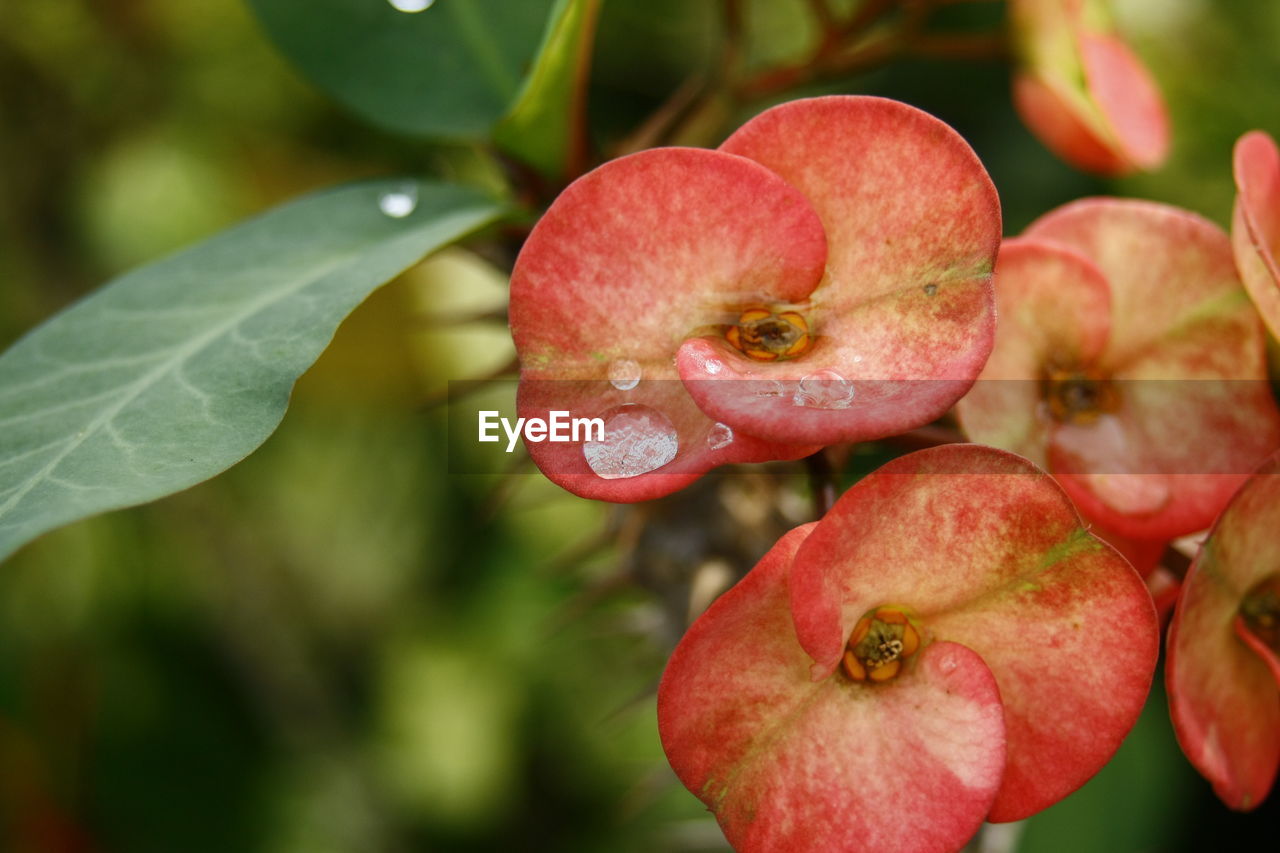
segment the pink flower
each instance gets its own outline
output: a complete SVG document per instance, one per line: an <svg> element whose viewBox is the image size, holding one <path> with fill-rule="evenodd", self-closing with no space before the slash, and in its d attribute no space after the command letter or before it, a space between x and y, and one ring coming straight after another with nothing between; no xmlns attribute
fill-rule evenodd
<svg viewBox="0 0 1280 853"><path fill-rule="evenodd" d="M1015 43L1019 53L1019 65L1014 76L1014 103L1026 124L1052 152L1078 168L1107 176L1156 168L1164 162L1169 144L1169 123L1161 95L1145 66L1116 32L1104 3L1099 0L1011 0L1010 8Z"/></svg>
<svg viewBox="0 0 1280 853"><path fill-rule="evenodd" d="M537 418L557 409L607 420L605 442L532 443L529 451L546 476L579 495L617 501L643 500L677 490L718 464L800 457L825 444L879 438L921 425L941 415L969 388L990 351L994 322L991 270L1001 234L998 201L986 172L965 142L943 123L907 105L874 97L829 97L787 103L755 117L716 150L673 148L648 150L607 163L568 186L535 227L516 262L511 288L511 328L521 361L520 416Z"/></svg>
<svg viewBox="0 0 1280 853"><path fill-rule="evenodd" d="M1176 737L1189 759L1212 784L1216 793L1230 807L1242 810L1254 808L1269 795L1280 761L1280 535L1280 459L1277 455L1243 486L1217 521L1186 577L1169 633L1166 679Z"/></svg>
<svg viewBox="0 0 1280 853"><path fill-rule="evenodd" d="M1264 320L1274 336L1280 337L1280 151L1271 137L1262 131L1253 131L1241 137L1236 144L1234 154L1234 174L1238 192L1233 215L1232 238L1236 261L1244 284Z"/></svg>
<svg viewBox="0 0 1280 853"><path fill-rule="evenodd" d="M1033 223L1022 237L1004 242L997 268L1000 321L995 348L977 386L956 408L968 437L1022 454L1053 472L1085 515L1119 537L1161 541L1207 528L1249 473L1280 445L1280 416L1267 382L1263 329L1237 278L1229 238L1216 226L1189 212L1151 202L1092 198L1064 206Z"/></svg>
<svg viewBox="0 0 1280 853"><path fill-rule="evenodd" d="M1014 821L1039 811L1077 788L1108 760L1136 719L1149 688L1158 648L1156 616L1144 584L1124 559L1086 531L1067 497L1048 475L1013 454L974 445L949 445L900 457L853 486L821 521L788 533L745 579L715 602L692 626L670 659L658 693L659 730L670 762L683 783L711 809L738 851L957 850L985 820Z"/></svg>

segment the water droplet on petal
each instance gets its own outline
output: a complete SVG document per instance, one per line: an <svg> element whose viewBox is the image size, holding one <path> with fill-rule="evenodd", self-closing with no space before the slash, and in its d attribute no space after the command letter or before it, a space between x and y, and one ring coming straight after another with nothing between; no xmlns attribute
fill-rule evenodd
<svg viewBox="0 0 1280 853"><path fill-rule="evenodd" d="M925 294L929 296L935 296L938 290L938 285L930 283L924 286L923 290Z"/></svg>
<svg viewBox="0 0 1280 853"><path fill-rule="evenodd" d="M434 4L435 0L388 0L389 4L398 11L408 13L415 13L423 11L429 8Z"/></svg>
<svg viewBox="0 0 1280 853"><path fill-rule="evenodd" d="M642 377L642 369L639 363L631 359L619 359L611 362L608 368L608 377L611 384L619 390L631 390L638 385Z"/></svg>
<svg viewBox="0 0 1280 853"><path fill-rule="evenodd" d="M716 375L720 373L724 366L719 360L708 358L704 364L704 368L705 372L711 375Z"/></svg>
<svg viewBox="0 0 1280 853"><path fill-rule="evenodd" d="M766 398L787 396L785 388L781 382L777 380L767 380L757 384L755 395L758 397L762 397Z"/></svg>
<svg viewBox="0 0 1280 853"><path fill-rule="evenodd" d="M794 405L822 409L846 409L852 404L855 394L854 384L832 369L822 369L801 379L792 398Z"/></svg>
<svg viewBox="0 0 1280 853"><path fill-rule="evenodd" d="M418 201L418 192L416 184L404 184L396 189L382 194L379 198L378 203L380 211L385 215L392 218L403 218L411 214L416 208Z"/></svg>
<svg viewBox="0 0 1280 853"><path fill-rule="evenodd" d="M712 450L717 450L722 449L730 445L734 439L734 434L732 428L725 424L721 423L716 423L709 432L707 438L708 447Z"/></svg>
<svg viewBox="0 0 1280 853"><path fill-rule="evenodd" d="M618 479L634 477L653 471L671 462L677 455L679 444L677 433L670 420L659 411L643 405L625 405L606 415L603 441L590 441L583 444L583 454L590 468L603 479Z"/></svg>

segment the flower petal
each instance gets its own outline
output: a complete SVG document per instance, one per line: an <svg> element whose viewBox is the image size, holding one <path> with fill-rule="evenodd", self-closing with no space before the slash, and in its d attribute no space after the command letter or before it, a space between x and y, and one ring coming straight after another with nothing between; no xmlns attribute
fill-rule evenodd
<svg viewBox="0 0 1280 853"><path fill-rule="evenodd" d="M1146 67L1117 33L1102 3L1083 0L1013 0L1010 6L1011 26L1020 61L1013 82L1014 104L1026 124L1055 155L1083 170L1105 175L1118 175L1159 166L1168 154L1169 123L1163 99Z"/></svg>
<svg viewBox="0 0 1280 853"><path fill-rule="evenodd" d="M729 430L709 419L694 403L679 380L643 380L633 389L621 390L606 381L544 380L521 379L516 402L520 417L549 420L552 411L562 412L564 418L600 418L606 425L605 441L581 431L580 439L534 442L525 442L532 459L546 477L574 494L599 501L630 502L654 499L682 489L717 465L802 458L816 451L817 447L773 444Z"/></svg>
<svg viewBox="0 0 1280 853"><path fill-rule="evenodd" d="M878 849L932 851L956 850L977 831L999 784L1004 761L1002 709L995 683L980 659L963 646L939 642L920 652L891 684L857 684L838 674L816 685L808 677L809 659L797 643L788 610L786 576L792 556L811 526L789 532L745 579L718 599L688 632L669 661L658 692L659 730L669 759L681 781L714 811L729 841L739 851Z"/></svg>
<svg viewBox="0 0 1280 853"><path fill-rule="evenodd" d="M1112 297L1111 339L1103 361L1110 370L1123 370L1130 361L1164 338L1183 334L1203 320L1249 313L1236 272L1229 240L1218 226L1188 211L1158 203L1126 199L1090 198L1067 204L1043 216L1027 228L1024 235L1067 245L1092 260L1108 280ZM1257 378L1261 333L1246 334L1244 341L1235 345L1243 359L1234 378Z"/></svg>
<svg viewBox="0 0 1280 853"><path fill-rule="evenodd" d="M1146 67L1123 40L1113 34L1084 32L1079 37L1079 47L1088 88L1114 136L1117 149L1124 160L1140 169L1149 170L1160 166L1167 157L1170 136L1168 116L1160 92Z"/></svg>
<svg viewBox="0 0 1280 853"><path fill-rule="evenodd" d="M1280 151L1271 137L1263 131L1252 131L1239 138L1234 150L1234 173L1238 193L1233 214L1232 237L1237 265L1246 288L1273 335L1280 339Z"/></svg>
<svg viewBox="0 0 1280 853"><path fill-rule="evenodd" d="M1085 367L1093 364L1105 348L1110 326L1110 289L1100 270L1084 255L1064 246L1028 238L1014 238L1003 243L996 268L999 323L993 353L973 389L957 404L956 411L965 432L972 440L1016 452L1043 466L1047 461L1046 449L1052 425L1045 412L1042 383L1052 364L1062 367Z"/></svg>
<svg viewBox="0 0 1280 853"><path fill-rule="evenodd" d="M1005 708L1008 737L1008 768L992 812L992 820L1015 820L1040 810L1074 790L1105 763L1139 716L1156 662L1158 635L1155 612L1142 581L1124 559L1086 531L1067 497L1048 475L1013 454L975 445L950 445L903 456L860 481L841 498L800 548L793 563L789 588L799 641L813 658L817 677L834 670L856 620L873 608L890 603L911 609L928 639L960 642L980 655L995 675Z"/></svg>
<svg viewBox="0 0 1280 853"><path fill-rule="evenodd" d="M1069 246L1090 258L1105 275L1111 291L1111 335L1097 366L1112 381L1117 407L1090 422L1060 424L1052 431L1048 465L1084 512L1121 535L1150 539L1174 537L1206 527L1251 470L1280 444L1280 416L1267 384L1263 330L1236 277L1229 241L1218 227L1188 212L1156 203L1092 198L1057 209L1031 225L1028 235Z"/></svg>
<svg viewBox="0 0 1280 853"><path fill-rule="evenodd" d="M1280 688L1267 660L1237 637L1235 625L1243 597L1258 581L1280 568L1280 542L1275 533L1280 527L1280 463L1274 458L1240 490L1220 517L1186 576L1170 630L1166 673L1171 715L1179 742L1192 764L1213 784L1215 792L1230 807L1242 810L1254 808L1266 798L1280 765Z"/></svg>
<svg viewBox="0 0 1280 853"><path fill-rule="evenodd" d="M715 423L683 400L672 358L682 339L734 317L744 301L803 301L821 279L827 255L821 223L803 195L758 164L724 152L671 148L646 151L607 163L569 185L533 229L516 263L511 286L511 329L521 360L520 416L533 418L550 409L596 416L618 402L606 382L612 366L632 363L640 383L625 400L659 410L676 429L680 455L658 472L604 482L580 462L581 447L546 443L530 447L535 460L551 478L581 495L624 501L655 497L683 486L715 464L796 456L791 450L770 456L759 442L742 441L729 451L710 450L704 438ZM591 388L603 390L593 401Z"/></svg>
<svg viewBox="0 0 1280 853"><path fill-rule="evenodd" d="M990 352L995 327L991 272L1000 237L999 201L988 176L969 146L949 127L927 114L898 102L872 97L834 96L790 102L766 111L739 129L720 149L758 161L799 189L812 204L827 231L828 249L827 276L809 300L808 311L815 338L812 350L794 359L759 365L733 359L731 369L714 374L701 369L708 356L724 362L728 347L711 336L685 344L677 366L700 407L714 417L760 438L819 443L866 439L914 428L938 416L967 390ZM792 391L802 379L828 372L855 384L859 391L851 405L821 410L793 405L794 394L755 398L734 390L745 380L777 380Z"/></svg>

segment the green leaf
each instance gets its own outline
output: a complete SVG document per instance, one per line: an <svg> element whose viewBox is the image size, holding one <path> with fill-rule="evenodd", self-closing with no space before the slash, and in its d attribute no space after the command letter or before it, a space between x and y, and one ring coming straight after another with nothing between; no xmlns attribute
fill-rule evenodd
<svg viewBox="0 0 1280 853"><path fill-rule="evenodd" d="M256 449L281 422L294 383L325 348L339 323L373 290L431 252L494 220L503 212L500 204L474 190L448 184L380 181L344 187L294 201L184 251L120 277L26 335L0 357L0 560L46 530L105 510L138 504L178 491L221 472Z"/></svg>
<svg viewBox="0 0 1280 853"><path fill-rule="evenodd" d="M494 130L494 138L499 146L554 180L565 176L571 164L581 163L585 155L584 104L593 37L601 0L559 0L536 63L513 107Z"/></svg>
<svg viewBox="0 0 1280 853"><path fill-rule="evenodd" d="M316 85L359 116L384 128L409 134L452 139L486 137L494 123L505 113L518 92L526 70L534 60L555 0L437 0L418 13L401 12L387 0L248 0L277 47Z"/></svg>

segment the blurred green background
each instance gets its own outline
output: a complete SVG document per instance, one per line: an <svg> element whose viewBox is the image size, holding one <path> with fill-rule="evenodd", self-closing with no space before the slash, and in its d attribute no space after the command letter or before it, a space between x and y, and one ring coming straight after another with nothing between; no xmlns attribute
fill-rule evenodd
<svg viewBox="0 0 1280 853"><path fill-rule="evenodd" d="M683 623L808 511L799 467L709 477L695 489L644 507L612 508L568 496L523 465L503 475L450 475L449 459L468 452L471 436L450 437L441 401L447 381L492 373L513 357L501 319L462 323L460 317L502 315L509 240L446 251L380 291L343 326L332 348L299 385L287 421L261 451L220 478L159 503L94 519L43 537L0 568L0 849L19 851L688 851L725 849L714 821L666 768L655 726L653 688ZM0 6L0 346L112 276L303 191L353 178L409 172L496 185L502 169L480 146L428 144L367 128L310 88L272 48L241 0L5 0ZM798 88L786 97L825 91L889 94L925 108L957 127L976 148L1001 190L1008 234L1062 201L1098 192L1136 195L1188 206L1226 226L1233 196L1229 151L1238 134L1258 126L1280 135L1280 4L1166 0L1119 0L1119 20L1160 81L1170 105L1175 138L1171 162L1158 173L1104 183L1059 164L1022 127L1010 107L1005 63L904 57L864 75ZM1175 750L1160 691L1117 760L1080 792L1027 824L1017 850L1191 850L1250 826L1275 826L1276 801L1247 818L1228 814ZM598 153L610 151L683 82L717 63L723 29L713 0L606 0L600 21L589 112ZM763 67L803 52L814 35L802 0L751 0L745 62ZM687 129L711 145L767 101L713 106ZM942 25L960 30L998 27L1002 4L979 2L948 7Z"/></svg>

